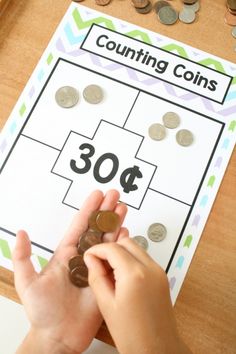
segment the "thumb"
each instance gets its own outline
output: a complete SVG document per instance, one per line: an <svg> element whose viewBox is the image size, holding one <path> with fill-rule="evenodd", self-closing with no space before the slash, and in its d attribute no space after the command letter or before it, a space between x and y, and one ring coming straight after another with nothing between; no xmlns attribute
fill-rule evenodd
<svg viewBox="0 0 236 354"><path fill-rule="evenodd" d="M14 271L14 277L16 289L21 299L26 288L31 284L33 280L37 278L37 274L34 269L33 265L30 259L31 253L31 244L27 233L23 231L19 231L16 236L16 244L15 248L13 252L13 258L12 256Z"/></svg>
<svg viewBox="0 0 236 354"><path fill-rule="evenodd" d="M110 277L110 273L102 260L93 255L86 252L84 255L84 261L88 269L88 281L91 288L92 289L97 301L97 303L102 314L104 316L106 311L109 311L110 305L113 300L114 294L114 286L112 281Z"/></svg>

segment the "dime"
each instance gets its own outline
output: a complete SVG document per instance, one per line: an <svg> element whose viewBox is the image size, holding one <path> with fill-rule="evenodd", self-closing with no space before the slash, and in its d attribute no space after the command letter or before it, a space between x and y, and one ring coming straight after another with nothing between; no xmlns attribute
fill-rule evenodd
<svg viewBox="0 0 236 354"><path fill-rule="evenodd" d="M162 0L164 1L161 0L159 1L157 1L153 6L154 11L158 14L159 11L162 7L166 6L170 6L170 4L166 1Z"/></svg>
<svg viewBox="0 0 236 354"><path fill-rule="evenodd" d="M147 232L149 239L155 242L159 242L163 240L164 240L165 236L166 238L167 232L166 228L163 224L159 223L155 223L151 225L150 225Z"/></svg>
<svg viewBox="0 0 236 354"><path fill-rule="evenodd" d="M165 127L162 124L156 123L150 126L148 131L150 138L154 140L159 141L164 139L166 135L166 131Z"/></svg>
<svg viewBox="0 0 236 354"><path fill-rule="evenodd" d="M186 9L190 10L190 9L194 11L195 12L199 11L200 7L200 2L198 1L194 2L196 3L190 4L184 4L184 9Z"/></svg>
<svg viewBox="0 0 236 354"><path fill-rule="evenodd" d="M100 86L93 84L88 86L83 90L83 96L84 98L87 102L92 104L96 104L100 103L103 99L104 95L103 96L103 91Z"/></svg>
<svg viewBox="0 0 236 354"><path fill-rule="evenodd" d="M225 21L228 25L235 26L236 26L236 16L232 14L228 11L226 11L225 16Z"/></svg>
<svg viewBox="0 0 236 354"><path fill-rule="evenodd" d="M118 227L120 223L120 219L118 214L114 212L110 211L100 211L97 216L96 221L98 227L100 231L105 232L111 232L115 231Z"/></svg>
<svg viewBox="0 0 236 354"><path fill-rule="evenodd" d="M232 30L232 32L231 32L233 37L236 38L236 28L235 26Z"/></svg>
<svg viewBox="0 0 236 354"><path fill-rule="evenodd" d="M236 10L236 0L227 0L227 4L230 9L235 10Z"/></svg>
<svg viewBox="0 0 236 354"><path fill-rule="evenodd" d="M79 255L75 255L77 256L73 256L69 261L68 265L70 270L72 270L78 266L80 265L84 265L84 263L83 256Z"/></svg>
<svg viewBox="0 0 236 354"><path fill-rule="evenodd" d="M164 114L162 118L163 120L164 125L166 128L173 129L178 127L180 123L180 118L178 114L174 112L168 112Z"/></svg>
<svg viewBox="0 0 236 354"><path fill-rule="evenodd" d="M149 0L132 0L132 2L133 6L137 9L145 8L149 3Z"/></svg>
<svg viewBox="0 0 236 354"><path fill-rule="evenodd" d="M158 17L161 23L166 24L164 25L169 25L173 24L177 21L178 17L178 13L177 12L173 7L169 6L165 6L161 8L158 13Z"/></svg>
<svg viewBox="0 0 236 354"><path fill-rule="evenodd" d="M190 146L193 142L194 139L193 136L192 132L186 129L181 129L183 130L179 130L176 135L176 139L179 145L184 146Z"/></svg>
<svg viewBox="0 0 236 354"><path fill-rule="evenodd" d="M132 239L142 248L145 250L149 249L148 248L148 242L146 238L142 236L137 235L139 236L134 236Z"/></svg>
<svg viewBox="0 0 236 354"><path fill-rule="evenodd" d="M101 237L98 237L97 233L91 230L87 230L89 231L84 232L81 237L79 242L79 246L82 252L84 252L91 247L97 244L101 243Z"/></svg>
<svg viewBox="0 0 236 354"><path fill-rule="evenodd" d="M152 5L151 2L148 2L148 5L143 8L136 8L136 11L141 14L145 14L149 13L152 9Z"/></svg>
<svg viewBox="0 0 236 354"><path fill-rule="evenodd" d="M184 7L179 13L179 17L180 21L187 24L191 23L195 21L196 17L195 11L193 9L189 9Z"/></svg>
<svg viewBox="0 0 236 354"><path fill-rule="evenodd" d="M56 101L59 106L65 108L70 108L76 105L79 99L79 95L77 90L74 88L70 86L65 86L60 88L56 91L55 98Z"/></svg>
<svg viewBox="0 0 236 354"><path fill-rule="evenodd" d="M88 285L88 270L86 266L87 265L79 265L79 266L73 269L70 273L70 279L73 284L78 287L87 287Z"/></svg>

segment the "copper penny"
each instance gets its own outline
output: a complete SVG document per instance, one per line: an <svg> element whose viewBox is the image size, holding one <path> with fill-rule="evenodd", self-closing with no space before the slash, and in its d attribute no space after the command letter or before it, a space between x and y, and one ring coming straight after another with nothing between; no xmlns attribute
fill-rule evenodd
<svg viewBox="0 0 236 354"><path fill-rule="evenodd" d="M90 230L89 230L82 234L79 245L80 249L84 252L91 247L97 244L101 243L101 238L96 231ZM99 235L101 235L100 233Z"/></svg>
<svg viewBox="0 0 236 354"><path fill-rule="evenodd" d="M100 231L97 224L96 220L98 215L101 211L97 210L99 211L96 211L92 212L90 216L88 221L89 227L92 230Z"/></svg>
<svg viewBox="0 0 236 354"><path fill-rule="evenodd" d="M120 221L119 215L112 211L100 211L97 216L96 221L98 228L103 232L112 232L116 230L118 228Z"/></svg>
<svg viewBox="0 0 236 354"><path fill-rule="evenodd" d="M72 283L76 286L81 288L83 287L87 287L88 285L88 267L87 269L86 265L79 265L79 266L73 269L70 273L70 279Z"/></svg>
<svg viewBox="0 0 236 354"><path fill-rule="evenodd" d="M71 271L75 268L80 265L84 265L84 263L83 256L81 255L78 255L74 256L70 259L68 264L69 268Z"/></svg>
<svg viewBox="0 0 236 354"><path fill-rule="evenodd" d="M228 11L225 13L225 21L228 25L235 26L236 26L236 16L232 14Z"/></svg>

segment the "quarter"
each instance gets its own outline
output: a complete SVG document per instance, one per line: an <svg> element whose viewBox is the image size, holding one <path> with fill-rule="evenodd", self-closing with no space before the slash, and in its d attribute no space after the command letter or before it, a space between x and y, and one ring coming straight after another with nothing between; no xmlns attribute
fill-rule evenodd
<svg viewBox="0 0 236 354"><path fill-rule="evenodd" d="M158 13L158 17L161 23L165 24L166 25L170 25L175 23L178 19L178 14L176 10L172 7L170 6L165 6L161 8Z"/></svg>
<svg viewBox="0 0 236 354"><path fill-rule="evenodd" d="M56 91L55 98L55 99L58 105L63 108L70 108L76 105L79 99L79 95L77 90L74 88L70 86L65 86L60 88Z"/></svg>
<svg viewBox="0 0 236 354"><path fill-rule="evenodd" d="M167 230L165 226L163 224L159 223L154 223L150 225L147 232L149 239L155 242L159 242L165 239L165 238L167 234Z"/></svg>

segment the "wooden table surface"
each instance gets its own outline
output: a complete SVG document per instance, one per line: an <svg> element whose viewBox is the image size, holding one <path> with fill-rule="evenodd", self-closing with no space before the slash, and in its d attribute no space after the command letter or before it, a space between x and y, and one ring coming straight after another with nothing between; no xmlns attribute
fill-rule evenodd
<svg viewBox="0 0 236 354"><path fill-rule="evenodd" d="M236 193L236 149L234 151L210 215L174 309L178 324L179 330L186 342L196 354L236 354L236 348ZM41 55L70 3L70 0L11 0L0 18L0 129L2 128ZM202 4L197 21L190 26L179 22L172 26L166 26L157 21L156 15L152 12L147 15L141 15L136 13L129 0L112 0L109 5L103 7L96 5L93 0L84 0L84 5L160 33L235 63L236 55L234 48L236 41L231 35L231 27L224 23L225 0L202 0ZM19 302L13 284L13 274L0 267L0 294ZM109 343L111 339L103 325L97 337ZM177 10L181 8L181 0L173 0L172 4Z"/></svg>

